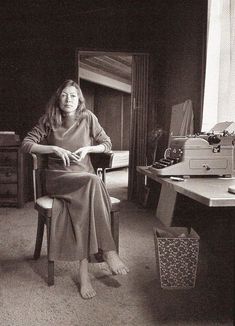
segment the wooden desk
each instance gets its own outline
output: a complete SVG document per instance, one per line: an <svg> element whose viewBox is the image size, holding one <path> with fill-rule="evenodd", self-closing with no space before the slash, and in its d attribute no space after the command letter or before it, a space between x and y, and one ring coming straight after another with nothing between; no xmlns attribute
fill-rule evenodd
<svg viewBox="0 0 235 326"><path fill-rule="evenodd" d="M167 226L170 226L172 222L177 196L177 194L181 194L186 196L203 204L212 207L235 207L235 194L228 193L228 186L235 184L235 178L227 178L215 177L201 178L197 177L193 178L185 179L185 181L174 181L169 178L164 178L158 176L148 169L148 167L142 166L138 166L137 169L138 172L152 179L161 184L161 191L156 213L156 215L161 221L161 222Z"/></svg>

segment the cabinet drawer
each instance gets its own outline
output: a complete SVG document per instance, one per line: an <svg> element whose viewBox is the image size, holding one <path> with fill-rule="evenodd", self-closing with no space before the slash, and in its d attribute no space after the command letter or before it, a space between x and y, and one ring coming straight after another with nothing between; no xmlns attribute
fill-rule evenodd
<svg viewBox="0 0 235 326"><path fill-rule="evenodd" d="M1 167L0 165L0 183L16 183L17 181L17 174L16 167Z"/></svg>
<svg viewBox="0 0 235 326"><path fill-rule="evenodd" d="M0 166L17 166L17 151L11 150L13 151L0 151Z"/></svg>
<svg viewBox="0 0 235 326"><path fill-rule="evenodd" d="M17 197L17 184L0 184L0 197L3 198L8 198L8 197L10 198Z"/></svg>

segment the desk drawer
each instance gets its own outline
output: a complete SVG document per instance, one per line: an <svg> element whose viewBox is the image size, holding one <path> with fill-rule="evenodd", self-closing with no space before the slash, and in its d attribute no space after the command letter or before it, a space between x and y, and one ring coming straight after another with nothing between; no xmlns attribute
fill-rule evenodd
<svg viewBox="0 0 235 326"><path fill-rule="evenodd" d="M16 167L0 167L0 183L17 183L17 174Z"/></svg>
<svg viewBox="0 0 235 326"><path fill-rule="evenodd" d="M3 198L16 198L17 196L17 184L0 184L0 197Z"/></svg>
<svg viewBox="0 0 235 326"><path fill-rule="evenodd" d="M0 151L0 166L17 166L17 151L15 151L11 150L13 151Z"/></svg>

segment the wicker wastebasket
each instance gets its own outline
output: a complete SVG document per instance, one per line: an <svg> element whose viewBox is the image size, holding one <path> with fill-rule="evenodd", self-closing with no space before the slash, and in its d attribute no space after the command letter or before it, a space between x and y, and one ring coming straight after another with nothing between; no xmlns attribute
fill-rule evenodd
<svg viewBox="0 0 235 326"><path fill-rule="evenodd" d="M154 235L157 267L159 270L161 287L165 289L186 289L195 287L197 269L199 252L199 235L191 228L189 233L187 228L179 227L168 227L159 231L159 228L154 228Z"/></svg>

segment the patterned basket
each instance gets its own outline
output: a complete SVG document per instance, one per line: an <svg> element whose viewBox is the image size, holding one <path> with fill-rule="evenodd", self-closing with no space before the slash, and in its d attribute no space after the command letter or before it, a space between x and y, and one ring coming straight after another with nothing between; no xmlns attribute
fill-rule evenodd
<svg viewBox="0 0 235 326"><path fill-rule="evenodd" d="M192 228L189 235L187 228L179 227L171 227L163 229L168 231L163 233L160 237L156 227L154 229L154 235L156 255L157 265L159 269L160 275L161 287L167 289L183 289L195 287L199 250L199 236ZM183 234L188 235L184 237L179 236ZM168 233L171 236L167 236Z"/></svg>

